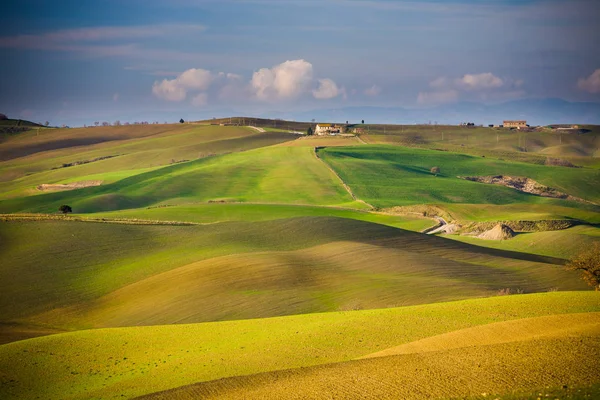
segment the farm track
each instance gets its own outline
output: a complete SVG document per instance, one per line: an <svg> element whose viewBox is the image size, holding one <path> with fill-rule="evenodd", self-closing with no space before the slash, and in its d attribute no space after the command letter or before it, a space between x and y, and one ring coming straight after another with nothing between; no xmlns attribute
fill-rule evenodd
<svg viewBox="0 0 600 400"><path fill-rule="evenodd" d="M374 209L375 207L368 203L363 200L359 199L353 192L351 189L344 181L335 170L319 157L317 149L319 148L315 147L314 149L314 153L315 157L327 167L337 178L341 183L344 188L352 198L353 200L364 204L370 208L370 209Z"/></svg>

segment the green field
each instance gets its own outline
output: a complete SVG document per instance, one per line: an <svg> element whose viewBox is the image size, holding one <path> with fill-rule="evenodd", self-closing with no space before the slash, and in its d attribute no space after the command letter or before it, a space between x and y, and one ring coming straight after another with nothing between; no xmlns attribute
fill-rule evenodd
<svg viewBox="0 0 600 400"><path fill-rule="evenodd" d="M450 152L409 148L394 146L361 146L348 148L327 148L320 151L319 155L334 168L346 183L351 187L358 197L378 207L386 207L427 203L510 204L514 203L570 206L576 208L583 207L577 203L564 200L550 199L519 192L513 189L463 180L458 176L478 176L499 175L526 176L548 186L592 202L600 203L600 170L588 168L579 169L536 165L527 163L511 162ZM441 173L436 176L430 173L430 169L435 166L441 168Z"/></svg>
<svg viewBox="0 0 600 400"><path fill-rule="evenodd" d="M308 129L306 123L239 118L222 122L267 127L265 134L249 127L205 124L146 125L18 131L0 136L0 399L44 398L76 399L93 398L275 398L535 398L549 394L567 398L599 393L600 299L575 272L565 270L564 263L600 240L600 164L597 157L598 129L584 126L586 133L557 136L556 131L522 132L489 129L429 126L367 126L361 137L303 137L287 131ZM459 233L439 236L418 233L437 224L436 215L469 229L509 221L536 227L503 241L485 240ZM524 176L582 200L546 199L505 187L467 181L458 177L498 175ZM550 157L568 161L582 168L545 165ZM56 214L63 203L74 208L71 217ZM564 220L576 223L567 229L554 230ZM435 165L442 170L436 177L429 172Z"/></svg>

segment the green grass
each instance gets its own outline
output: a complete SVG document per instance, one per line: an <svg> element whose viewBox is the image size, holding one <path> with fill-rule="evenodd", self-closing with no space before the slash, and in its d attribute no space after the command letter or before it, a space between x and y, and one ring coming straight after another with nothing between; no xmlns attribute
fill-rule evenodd
<svg viewBox="0 0 600 400"><path fill-rule="evenodd" d="M48 194L8 200L0 202L0 211L5 212L52 212L65 203L70 204L75 212L87 212L108 211L129 208L136 208L167 203L174 204L194 202L221 201L328 205L341 205L353 201L332 172L314 156L312 149L299 147L273 147L207 158L166 167L98 187L82 189L75 191Z"/></svg>
<svg viewBox="0 0 600 400"><path fill-rule="evenodd" d="M421 231L436 224L434 220L426 218L393 215L333 207L273 204L225 203L209 203L201 204L148 208L86 214L83 216L91 218L140 219L163 221L176 221L200 223L212 223L232 221L262 221L310 216L319 217L338 217L366 221L413 231Z"/></svg>
<svg viewBox="0 0 600 400"><path fill-rule="evenodd" d="M286 134L261 134L245 128L231 127L197 127L184 129L178 125L169 128L165 127L158 131L140 131L147 136L138 137L128 131L124 131L121 136L98 137L97 128L84 130L78 133L82 136L61 136L60 132L45 142L37 143L35 136L23 139L24 143L7 142L0 145L0 154L3 150L10 154L18 153L20 148L26 150L39 150L35 153L0 163L0 198L23 196L30 194L37 185L81 180L85 176L92 176L96 179L112 182L111 174L136 174L143 170L160 167L185 160L194 160L212 155L243 151L293 140L295 136ZM65 168L53 169L68 163L95 159L112 155L113 158ZM89 143L84 147L68 147L69 143ZM47 150L55 147L61 147L55 150Z"/></svg>
<svg viewBox="0 0 600 400"><path fill-rule="evenodd" d="M448 203L438 205L449 213L456 220L463 222L478 222L512 220L534 221L545 220L555 220L574 219L586 222L592 224L600 224L600 215L596 207L576 205L580 208L577 208L557 205L543 204L526 204L520 203L495 205L489 204L453 204Z"/></svg>
<svg viewBox="0 0 600 400"><path fill-rule="evenodd" d="M197 324L94 330L48 336L0 346L1 385L0 396L5 399L42 396L49 399L56 398L67 399L121 396L131 397L199 382L234 376L347 361L391 347L460 329L497 322L550 315L600 311L600 296L594 292L566 292L502 297L389 309L302 315L287 317ZM514 355L505 351L506 358ZM487 362L495 360L488 357Z"/></svg>
<svg viewBox="0 0 600 400"><path fill-rule="evenodd" d="M583 290L587 288L576 274L563 270L559 260L482 248L372 223L344 218L306 217L270 221L228 222L198 226L130 225L66 221L0 222L0 236L4 244L0 252L2 259L11 260L0 268L0 306L3 323L67 329L225 320L361 308L367 309L489 296L504 288L521 289L527 292L543 292L553 288L564 290ZM10 325L2 334L14 337Z"/></svg>
<svg viewBox="0 0 600 400"><path fill-rule="evenodd" d="M360 146L343 148L326 148L319 152L322 159L332 166L341 177L352 189L359 198L379 207L389 207L399 205L453 203L491 204L529 203L568 206L580 208L579 203L544 198L519 192L512 189L462 180L456 176L473 176L502 174L529 177L541 183L572 195L596 202L600 202L600 171L591 169L579 169L545 166L514 162L509 162L448 152L418 149L411 149L393 146ZM441 174L434 176L429 171L434 166L441 167Z"/></svg>

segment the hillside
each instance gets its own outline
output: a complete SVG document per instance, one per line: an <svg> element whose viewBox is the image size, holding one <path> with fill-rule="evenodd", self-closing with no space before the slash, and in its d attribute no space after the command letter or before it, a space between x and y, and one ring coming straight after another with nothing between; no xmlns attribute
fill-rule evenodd
<svg viewBox="0 0 600 400"><path fill-rule="evenodd" d="M0 234L5 244L0 252L2 258L10 261L0 270L0 309L4 309L1 330L4 338L14 338L35 328L74 329L230 320L327 311L380 308L398 305L419 304L494 295L504 288L519 289L527 293L554 290L583 290L587 287L577 276L563 270L559 259L482 248L372 223L343 218L305 217L258 222L235 222L190 226L164 225L137 225L58 221L0 222Z"/></svg>
<svg viewBox="0 0 600 400"><path fill-rule="evenodd" d="M288 132L306 126L270 120L247 121L243 118L199 123L31 130L5 137L0 146L0 398L99 398L150 395L159 398L231 397L272 398L337 396L362 398L367 392L400 398L476 397L489 392L508 397L537 392L564 393L563 389L597 392L599 298L576 273L564 269L567 260L600 240L600 165L595 155L596 132L573 135L557 146L552 132L526 139L508 130L506 142L489 136L490 130L450 127L441 141L436 127L367 127L359 136L309 137ZM501 241L484 240L462 233L431 235L418 233L441 223L458 224L476 232L502 223L515 227L515 237ZM520 190L519 181L538 192L563 198L545 197ZM546 164L550 158L571 162L581 168ZM511 147L513 139L526 141L528 151ZM71 216L56 213L62 204L73 207ZM474 181L515 183L517 188Z"/></svg>
<svg viewBox="0 0 600 400"><path fill-rule="evenodd" d="M54 335L0 346L0 364L3 368L0 395L7 399L40 396L65 399L117 396L130 397L222 378L289 369L296 372L281 372L282 388L290 382L289 375L293 373L298 391L304 379L315 377L314 388L318 388L320 380L315 373L330 370L327 366L314 370L305 367L349 361L381 350L462 329L498 322L555 315L553 326L570 325L567 321L578 321L579 326L597 326L597 316L573 313L598 313L600 306L598 293L564 292L516 296L507 296L448 303L375 310L302 315L286 317L200 324L91 330ZM597 348L589 334L573 332L575 339L547 343L535 353L537 364L524 364L521 377L530 376L523 387L528 388L541 382L566 384L597 383L589 371L597 366L597 357L575 357L586 351L589 356ZM464 349L448 353L434 363L422 364L421 371L443 369L447 371L474 360L490 365L490 372L499 372L497 358L481 356L487 346L480 346L466 353ZM333 366L340 384L354 378L374 383L360 371L344 373L356 363ZM562 368L545 370L550 354L546 349L556 344L571 355L559 362ZM382 366L369 372L392 378L399 367L389 368ZM506 352L493 350L500 357L514 357L506 366L513 366L518 359L512 351L517 342ZM216 381L217 394L235 393L235 385L225 387ZM511 389L516 383L496 381L494 388ZM416 368L404 359L405 372ZM517 348L518 354L523 354L532 348ZM566 377L563 372L572 367L573 373ZM385 362L390 358L382 358L369 363ZM465 371L472 371L476 364L471 364ZM28 354L27 361L20 357L24 352ZM264 388L262 379L256 389ZM245 377L238 386L243 388ZM346 387L357 385L355 380Z"/></svg>

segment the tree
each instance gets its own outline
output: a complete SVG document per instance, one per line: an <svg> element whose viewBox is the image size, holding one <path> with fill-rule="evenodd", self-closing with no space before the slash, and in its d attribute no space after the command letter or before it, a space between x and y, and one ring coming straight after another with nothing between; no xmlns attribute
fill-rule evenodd
<svg viewBox="0 0 600 400"><path fill-rule="evenodd" d="M362 122L363 126L365 122L363 118Z"/></svg>
<svg viewBox="0 0 600 400"><path fill-rule="evenodd" d="M178 121L183 124L185 122L183 118L182 118Z"/></svg>
<svg viewBox="0 0 600 400"><path fill-rule="evenodd" d="M436 175L440 173L440 168L436 166L434 167L432 167L430 171L432 174Z"/></svg>
<svg viewBox="0 0 600 400"><path fill-rule="evenodd" d="M307 133L306 133L308 136L312 136L314 132L312 126L309 126L307 130Z"/></svg>
<svg viewBox="0 0 600 400"><path fill-rule="evenodd" d="M0 113L0 120L6 120L9 118L4 114Z"/></svg>
<svg viewBox="0 0 600 400"><path fill-rule="evenodd" d="M600 242L596 242L570 261L566 266L567 270L578 271L582 271L582 279L586 281L590 286L594 287L596 291L600 291Z"/></svg>
<svg viewBox="0 0 600 400"><path fill-rule="evenodd" d="M66 215L67 214L72 212L72 208L68 205L62 205L59 207L59 211Z"/></svg>
<svg viewBox="0 0 600 400"><path fill-rule="evenodd" d="M94 124L96 126L98 126L100 124L99 121L95 121Z"/></svg>
<svg viewBox="0 0 600 400"><path fill-rule="evenodd" d="M45 121L45 124L44 124L46 127L49 126L49 121Z"/></svg>

